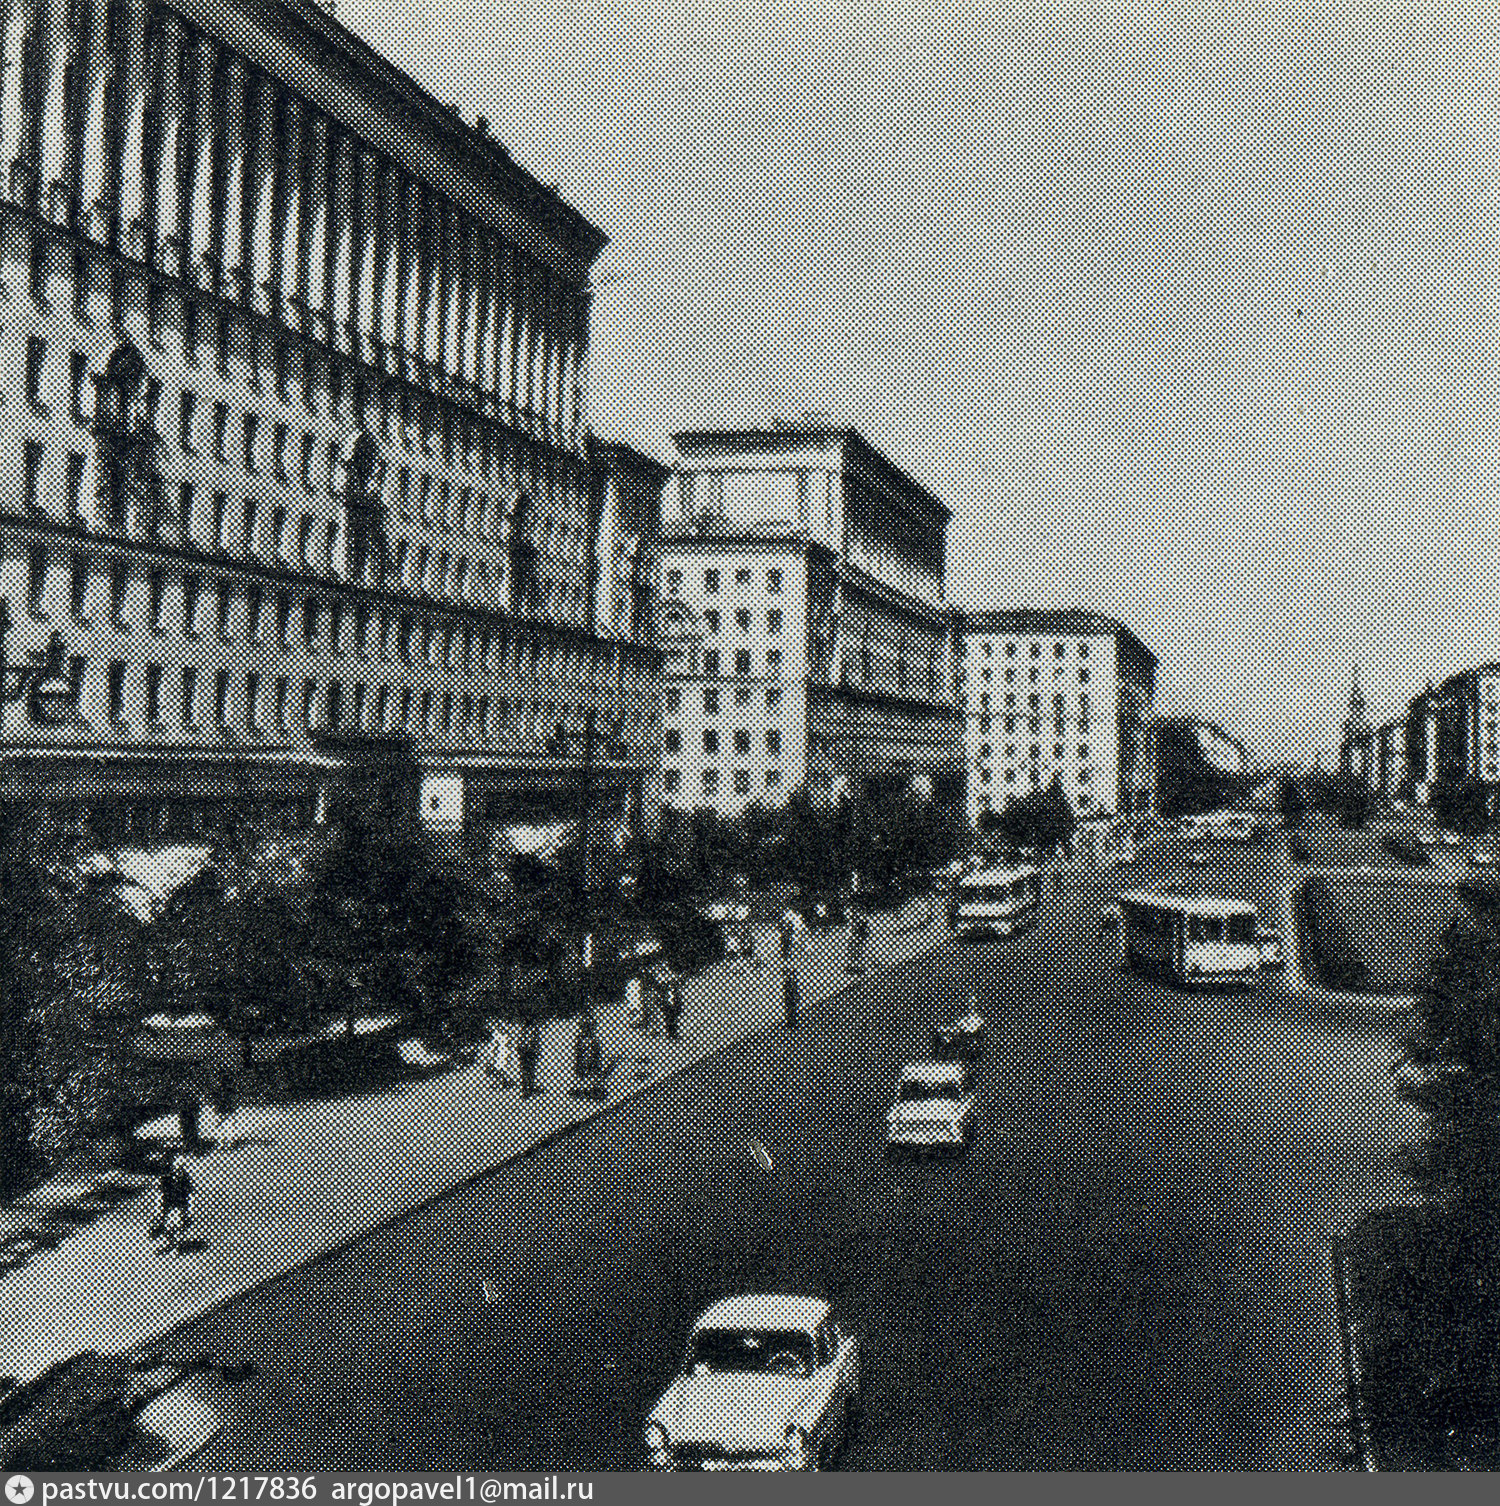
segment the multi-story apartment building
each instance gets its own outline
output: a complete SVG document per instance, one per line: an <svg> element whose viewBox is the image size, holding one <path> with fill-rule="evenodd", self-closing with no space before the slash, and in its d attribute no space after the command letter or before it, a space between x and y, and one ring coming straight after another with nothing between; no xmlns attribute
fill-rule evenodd
<svg viewBox="0 0 1500 1506"><path fill-rule="evenodd" d="M1157 658L1120 623L1090 612L1013 610L963 612L956 683L959 703L965 718L969 821L975 826L982 816L1051 783L1055 776L1079 818L1090 820L1151 811L1155 761L1150 739Z"/></svg>
<svg viewBox="0 0 1500 1506"><path fill-rule="evenodd" d="M8 664L51 653L51 692L39 697L7 675L0 799L76 810L95 825L142 839L199 827L230 803L306 813L392 739L412 748L425 772L422 813L440 826L505 819L511 807L577 802L584 763L599 799L623 813L644 776L655 669L643 566L659 517L661 468L621 446L591 445L581 421L591 270L606 237L511 160L482 122L471 128L311 3L14 0L6 15L0 83L0 449L12 481L0 503L0 591L9 609Z"/></svg>
<svg viewBox="0 0 1500 1506"><path fill-rule="evenodd" d="M952 641L944 598L946 507L852 430L810 429L679 434L660 558L664 658L661 801L676 810L708 807L732 816L754 801L775 806L802 787L819 803L857 795L874 782L904 783L956 808L960 795L961 728L950 694Z"/></svg>
<svg viewBox="0 0 1500 1506"><path fill-rule="evenodd" d="M1417 800L1429 802L1439 786L1457 787L1467 783L1498 784L1500 774L1500 664L1489 663L1450 676L1435 688L1431 684L1410 703L1405 723L1405 758Z"/></svg>

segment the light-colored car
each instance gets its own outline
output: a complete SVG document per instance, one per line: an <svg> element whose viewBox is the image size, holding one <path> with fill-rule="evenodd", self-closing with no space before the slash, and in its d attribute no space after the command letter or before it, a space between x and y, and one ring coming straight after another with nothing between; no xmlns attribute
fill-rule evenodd
<svg viewBox="0 0 1500 1506"><path fill-rule="evenodd" d="M901 1073L894 1102L886 1117L886 1143L888 1153L903 1149L968 1149L976 1130L977 1106L964 1063L927 1060L907 1064Z"/></svg>
<svg viewBox="0 0 1500 1506"><path fill-rule="evenodd" d="M1442 846L1449 847L1459 846L1462 840L1458 833L1447 830L1439 830L1437 834L1438 840Z"/></svg>
<svg viewBox="0 0 1500 1506"><path fill-rule="evenodd" d="M805 1471L826 1469L847 1440L859 1405L859 1343L834 1318L828 1303L818 1298L778 1294L746 1294L722 1300L700 1315L688 1340L680 1371L652 1410L645 1428L646 1449L653 1469L683 1471Z"/></svg>
<svg viewBox="0 0 1500 1506"><path fill-rule="evenodd" d="M1469 866L1479 869L1492 869L1500 865L1500 857L1492 848L1479 848L1472 852L1469 858Z"/></svg>

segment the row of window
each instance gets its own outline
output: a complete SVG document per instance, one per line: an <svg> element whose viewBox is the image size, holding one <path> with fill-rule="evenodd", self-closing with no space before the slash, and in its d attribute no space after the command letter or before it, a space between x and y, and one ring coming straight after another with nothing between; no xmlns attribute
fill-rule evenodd
<svg viewBox="0 0 1500 1506"><path fill-rule="evenodd" d="M668 713L680 712L682 704L682 688L673 686L665 690L665 706ZM766 709L773 709L781 704L783 690L778 686L768 686L764 692ZM704 710L711 713L718 713L718 693L716 687L704 691ZM734 703L738 708L750 704L751 694L749 687L735 687Z"/></svg>
<svg viewBox="0 0 1500 1506"><path fill-rule="evenodd" d="M280 401L290 404L293 356L299 351L301 401L308 412L317 413L319 389L327 393L330 413L342 413L368 433L378 421L383 439L411 451L419 447L450 468L456 464L472 474L477 459L481 477L496 476L523 441L513 441L497 425L441 397L416 391L397 379L385 382L359 374L347 380L342 362L281 340L273 342L268 355ZM211 341L218 374L229 376L231 349L245 346L247 384L258 392L262 386L263 340L252 322L229 307L203 308L190 299L183 300L183 356L189 367L198 367L205 344ZM72 256L73 312L78 322L87 323L87 265L83 248L75 248ZM126 269L108 266L111 325L123 335ZM145 291L149 343L160 349L163 319L163 291L153 282ZM36 234L29 257L31 298L40 305L44 298L43 273L48 238ZM28 348L28 391L36 402L44 382L46 342L38 338ZM87 364L76 351L73 356L74 416L79 417Z"/></svg>
<svg viewBox="0 0 1500 1506"><path fill-rule="evenodd" d="M783 613L779 610L769 610L766 615L766 632L771 635L781 634L783 625ZM721 621L720 613L716 610L710 609L702 613L707 632L714 633L719 632ZM736 611L737 626L744 632L750 632L751 614L746 608Z"/></svg>
<svg viewBox="0 0 1500 1506"><path fill-rule="evenodd" d="M1088 784L1091 779L1091 769L1080 769L1077 776L1079 784ZM992 775L990 768L986 767L979 770L980 782L986 784L991 783ZM1037 764L1033 763L1030 767L1031 783L1036 784L1040 779L1040 771ZM1007 768L1004 773L1007 784L1016 782L1017 772L1015 768Z"/></svg>
<svg viewBox="0 0 1500 1506"><path fill-rule="evenodd" d="M151 728L164 727L172 715L184 730L197 731L207 724L220 729L237 725L254 737L271 731L284 736L295 730L306 732L353 730L472 736L488 740L514 716L525 716L524 702L505 699L377 685L373 689L362 682L349 686L337 679L321 685L310 677L296 686L287 676L265 677L255 670L239 675L222 669L207 675L192 665L170 672L154 662L140 666L136 675L125 661L110 661L106 677L107 713L112 726L126 727L133 711ZM86 660L75 656L67 670L76 696L82 688Z"/></svg>
<svg viewBox="0 0 1500 1506"><path fill-rule="evenodd" d="M665 671L669 674L683 674L689 667L686 649L679 648L668 648L665 654ZM765 659L766 675L779 678L783 667L783 655L781 649L767 651ZM722 673L720 657L717 651L705 651L702 673L704 677L717 677ZM752 672L752 655L748 649L736 652L734 674L738 676L749 676ZM706 710L710 691L704 690Z"/></svg>
<svg viewBox="0 0 1500 1506"><path fill-rule="evenodd" d="M704 769L701 776L702 790L705 795L716 795L720 787L720 771L716 769ZM751 785L750 771L736 769L733 773L733 789L736 794L749 794ZM663 774L664 790L669 793L679 792L682 786L681 771L677 769L666 769ZM764 772L764 786L767 790L778 788L781 783L781 771L772 769Z"/></svg>
<svg viewBox="0 0 1500 1506"><path fill-rule="evenodd" d="M1080 667L1077 672L1078 683L1083 684L1089 683L1090 672L1088 667ZM1005 683L1009 685L1016 683L1016 670L1008 668L1005 672ZM1035 685L1039 683L1040 673L1036 668L1029 671L1029 683ZM981 672L981 681L988 684L992 681L992 671L986 667ZM958 684L967 683L968 670L961 667L958 673ZM1054 670L1054 679L1060 679L1063 671L1059 668Z"/></svg>
<svg viewBox="0 0 1500 1506"><path fill-rule="evenodd" d="M681 596L683 581L683 571L679 568L671 568L666 571L666 584L668 595ZM720 590L721 572L716 569L704 571L703 587L705 594L716 594ZM783 587L783 572L779 569L771 569L766 572L766 591L770 594L779 594ZM746 568L736 570L736 585L743 587L752 584L752 571Z"/></svg>
<svg viewBox="0 0 1500 1506"><path fill-rule="evenodd" d="M1080 721L1086 725L1091 709L1090 697L1086 692L1078 696L1077 709ZM1055 718L1062 718L1065 706L1063 697L1059 695L1053 697L1053 712ZM982 693L979 697L979 710L984 713L991 712L991 697L989 693ZM1040 697L1033 693L1028 699L1028 708L1034 717L1040 710ZM1006 712L1012 711L1016 705L1015 694L1008 694L1005 699ZM960 707L967 709L969 705L969 698L966 694L960 696Z"/></svg>
<svg viewBox="0 0 1500 1506"><path fill-rule="evenodd" d="M1060 659L1066 656L1067 646L1063 641L1054 641L1052 648L1054 658ZM1075 645L1077 656L1086 658L1089 653L1089 642L1079 640ZM1042 656L1041 642L1033 641L1030 645L1030 658L1037 659ZM1007 657L1015 658L1019 647L1015 641L1005 643L1005 653ZM982 652L984 657L992 657L994 645L992 640L985 640L982 644ZM960 655L968 655L969 640L965 638L960 641Z"/></svg>
<svg viewBox="0 0 1500 1506"><path fill-rule="evenodd" d="M679 754L682 746L680 729L667 729L664 733L663 751L668 754ZM713 728L705 728L702 733L703 751L708 754L717 754L719 750L719 732ZM740 729L733 733L734 749L736 753L744 755L750 753L751 737L748 730ZM779 756L781 749L781 733L773 729L764 732L765 750L769 755Z"/></svg>
<svg viewBox="0 0 1500 1506"><path fill-rule="evenodd" d="M980 746L977 757L980 764L990 761L992 755L991 745L986 743ZM1079 761L1085 762L1091 757L1088 745L1077 745L1077 757ZM1054 746L1054 757L1060 761L1064 756L1064 747L1059 744ZM1006 745L1006 755L1009 759L1015 757L1015 745ZM1039 745L1032 745L1030 750L1031 758L1036 759L1039 755Z"/></svg>

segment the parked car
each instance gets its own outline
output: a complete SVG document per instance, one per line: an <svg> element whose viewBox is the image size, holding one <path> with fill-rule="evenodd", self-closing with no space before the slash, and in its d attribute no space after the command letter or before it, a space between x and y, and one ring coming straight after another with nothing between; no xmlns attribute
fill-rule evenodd
<svg viewBox="0 0 1500 1506"><path fill-rule="evenodd" d="M893 1104L886 1116L886 1144L888 1154L904 1149L946 1149L964 1151L971 1145L976 1129L977 1105L963 1063L927 1060L907 1064L903 1069Z"/></svg>
<svg viewBox="0 0 1500 1506"><path fill-rule="evenodd" d="M1382 838L1381 847L1390 855L1408 866L1421 866L1431 863L1431 853L1427 845L1421 841L1395 834L1391 834Z"/></svg>
<svg viewBox="0 0 1500 1506"><path fill-rule="evenodd" d="M1500 865L1500 859L1492 848L1478 848L1472 852L1469 858L1469 865L1477 869L1492 869Z"/></svg>
<svg viewBox="0 0 1500 1506"><path fill-rule="evenodd" d="M1462 839L1458 833L1448 830L1440 830L1437 834L1438 840L1441 845L1447 847L1455 847L1460 845Z"/></svg>
<svg viewBox="0 0 1500 1506"><path fill-rule="evenodd" d="M987 1042L986 1023L976 1010L971 1009L958 1019L935 1026L932 1035L932 1053L935 1060L942 1061L957 1059L973 1061L983 1055Z"/></svg>
<svg viewBox="0 0 1500 1506"><path fill-rule="evenodd" d="M780 1294L748 1294L728 1298L709 1307L693 1325L680 1370L651 1411L644 1432L650 1466L660 1471L806 1471L826 1469L848 1439L859 1403L859 1342L835 1320L828 1304L817 1298Z"/></svg>

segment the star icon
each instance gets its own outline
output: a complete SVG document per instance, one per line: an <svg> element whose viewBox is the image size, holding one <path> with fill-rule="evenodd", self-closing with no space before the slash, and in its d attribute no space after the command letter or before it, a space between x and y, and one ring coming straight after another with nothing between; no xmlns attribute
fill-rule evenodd
<svg viewBox="0 0 1500 1506"><path fill-rule="evenodd" d="M25 1506L32 1498L36 1490L31 1479L24 1475L17 1474L10 1477L5 1484L5 1493L7 1500L15 1506Z"/></svg>

